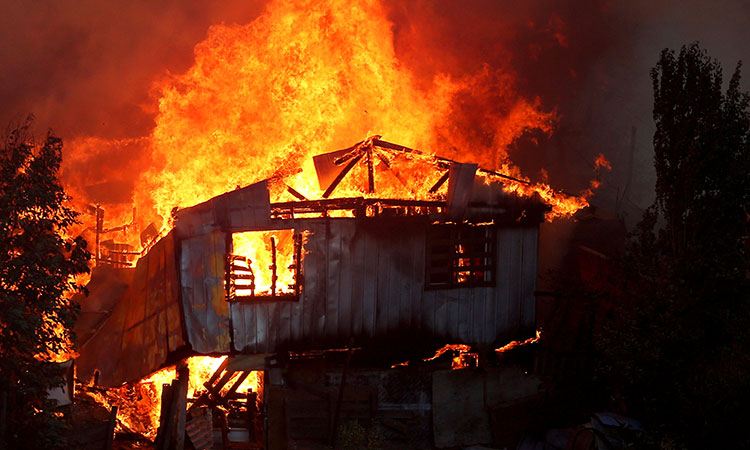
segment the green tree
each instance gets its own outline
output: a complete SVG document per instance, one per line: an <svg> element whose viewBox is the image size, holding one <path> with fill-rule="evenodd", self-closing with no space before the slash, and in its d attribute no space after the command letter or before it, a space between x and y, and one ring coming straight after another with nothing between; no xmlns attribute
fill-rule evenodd
<svg viewBox="0 0 750 450"><path fill-rule="evenodd" d="M721 66L695 43L680 50L679 54L665 49L651 73L654 90L656 197L654 205L647 210L631 242L625 264L626 272L622 316L626 320L603 335L599 345L604 356L603 375L627 400L631 413L647 419L655 439L652 444L671 442L686 448L715 448L721 441L723 448L750 448L750 436L744 432L744 419L750 415L750 273L748 254L748 224L750 199L750 94L740 91L740 67L739 63L724 92Z"/></svg>
<svg viewBox="0 0 750 450"><path fill-rule="evenodd" d="M0 392L4 435L0 435L0 447L19 448L57 448L64 445L61 434L63 423L46 397L48 388L62 384L61 372L50 361L50 356L66 351L68 343L73 341L72 330L79 308L71 299L71 294L81 289L74 279L77 275L88 272L89 255L85 241L80 238L71 239L66 235L68 228L76 222L77 213L66 206L67 197L57 178L61 162L62 140L49 134L41 146L30 143L30 122L11 131L0 147Z"/></svg>

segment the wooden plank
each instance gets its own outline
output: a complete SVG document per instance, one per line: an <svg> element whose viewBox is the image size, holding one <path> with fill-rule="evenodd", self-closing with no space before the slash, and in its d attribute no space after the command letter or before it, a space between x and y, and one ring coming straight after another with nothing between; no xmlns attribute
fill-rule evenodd
<svg viewBox="0 0 750 450"><path fill-rule="evenodd" d="M411 267L412 271L411 276L411 283L409 284L410 300L411 304L409 322L410 329L415 330L422 330L424 318L422 311L423 293L425 265L425 259L424 234L422 228L417 232L413 233L410 239L410 250L412 261Z"/></svg>
<svg viewBox="0 0 750 450"><path fill-rule="evenodd" d="M415 273L415 259L414 250L412 244L412 235L410 233L401 237L401 244L399 254L399 258L401 261L402 270L396 270L400 275L400 306L398 327L401 329L411 329L412 311L414 304L412 288L416 283Z"/></svg>
<svg viewBox="0 0 750 450"><path fill-rule="evenodd" d="M510 301L511 301L509 294L511 281L510 266L512 259L510 254L511 246L510 241L511 235L510 230L504 229L499 231L498 240L498 255L497 259L498 265L498 277L495 300L497 304L496 311L496 328L499 334L505 334L509 332L510 323L509 322Z"/></svg>
<svg viewBox="0 0 750 450"><path fill-rule="evenodd" d="M282 325L281 316L283 305L274 301L268 302L269 314L271 319L269 325L269 336L271 348L280 348L283 344L284 325Z"/></svg>
<svg viewBox="0 0 750 450"><path fill-rule="evenodd" d="M326 219L321 221L319 232L313 236L315 248L311 250L310 256L316 255L315 274L312 281L315 289L310 297L312 308L311 320L312 328L310 335L313 342L321 341L325 334L327 294L328 286L327 273L329 269L329 258L327 242L329 238L330 230L329 231L330 220Z"/></svg>
<svg viewBox="0 0 750 450"><path fill-rule="evenodd" d="M184 344L183 332L183 328L182 324L183 320L179 305L180 281L178 266L176 247L176 233L173 229L165 238L165 268L166 276L165 278L168 301L166 309L165 319L167 324L168 342L168 350L173 351Z"/></svg>
<svg viewBox="0 0 750 450"><path fill-rule="evenodd" d="M229 306L230 321L232 325L232 338L233 336L232 346L234 351L243 351L243 343L247 341L245 321L244 322L240 308L240 305L232 301Z"/></svg>
<svg viewBox="0 0 750 450"><path fill-rule="evenodd" d="M111 408L109 420L107 426L106 432L106 436L104 448L106 450L112 450L113 446L115 430L116 422L118 407L113 405Z"/></svg>
<svg viewBox="0 0 750 450"><path fill-rule="evenodd" d="M370 233L365 233L363 240L363 262L367 266L363 268L362 279L363 286L362 299L362 312L363 316L362 329L364 335L368 337L373 337L376 324L376 310L377 298L378 272L379 268L378 263L379 246L377 240L377 236Z"/></svg>
<svg viewBox="0 0 750 450"><path fill-rule="evenodd" d="M327 233L326 245L328 260L326 279L325 313L324 317L325 321L323 336L326 340L336 337L338 330L338 325L339 303L340 299L339 292L339 278L342 264L341 245L341 234L337 226L338 222L334 221L329 223L329 233Z"/></svg>
<svg viewBox="0 0 750 450"><path fill-rule="evenodd" d="M296 304L289 306L290 319L290 332L289 339L296 342L302 340L304 336L303 331L303 313L305 304L304 291L306 287L303 283L299 298ZM304 236L300 235L301 242L300 269L301 273L297 274L298 279L304 279L305 267L307 260L305 253L307 249L304 240ZM292 232L299 234L303 233L305 230L295 228Z"/></svg>
<svg viewBox="0 0 750 450"><path fill-rule="evenodd" d="M161 449L165 433L169 425L170 409L173 399L173 383L168 384L163 384L162 387L161 401L160 414L157 435L154 444L157 449Z"/></svg>
<svg viewBox="0 0 750 450"><path fill-rule="evenodd" d="M188 367L184 366L178 368L177 381L178 383L175 392L176 415L175 440L175 450L183 450L184 446L187 406L187 396L189 381L189 372Z"/></svg>
<svg viewBox="0 0 750 450"><path fill-rule="evenodd" d="M512 236L510 240L510 248L508 256L510 259L510 265L509 303L509 332L515 334L520 327L521 315L521 272L522 250L522 230L513 228L510 232Z"/></svg>
<svg viewBox="0 0 750 450"><path fill-rule="evenodd" d="M293 304L287 302L277 303L276 304L279 316L279 331L277 337L277 343L283 345L284 345L290 342L292 333L291 326L292 326L291 322L292 308L296 307L296 302Z"/></svg>
<svg viewBox="0 0 750 450"><path fill-rule="evenodd" d="M523 249L521 299L522 304L521 309L521 326L526 329L535 329L536 321L535 315L536 311L536 299L533 293L536 291L538 248L538 233L537 228L524 228L523 233Z"/></svg>
<svg viewBox="0 0 750 450"><path fill-rule="evenodd" d="M354 300L352 293L353 278L361 276L354 271L354 257L353 240L357 224L353 221L348 221L339 223L339 227L341 238L340 244L341 258L341 269L339 273L339 285L338 293L339 302L338 327L337 337L344 342L351 336L355 320L353 306Z"/></svg>
<svg viewBox="0 0 750 450"><path fill-rule="evenodd" d="M264 353L271 353L271 347L268 340L268 327L269 317L267 304L257 304L254 310L256 312L255 316L256 330L256 351Z"/></svg>
<svg viewBox="0 0 750 450"><path fill-rule="evenodd" d="M376 319L373 336L377 336L383 334L388 328L389 307L390 305L388 300L389 290L390 250L387 242L383 242L380 236L377 243L378 247L377 272L377 284L375 310Z"/></svg>
<svg viewBox="0 0 750 450"><path fill-rule="evenodd" d="M386 288L386 295L385 300L388 305L388 312L386 328L382 329L381 332L388 333L398 329L401 304L400 305L401 285L401 276L398 272L396 265L398 263L397 259L399 255L398 240L388 240L386 270L387 275Z"/></svg>
<svg viewBox="0 0 750 450"><path fill-rule="evenodd" d="M478 341L484 344L493 343L496 332L495 310L498 306L495 301L494 292L496 288L482 288L482 307L477 309L476 313L483 315L477 320L481 325L481 335Z"/></svg>
<svg viewBox="0 0 750 450"><path fill-rule="evenodd" d="M350 252L351 294L350 292L351 306L351 333L355 336L362 336L364 333L364 286L368 271L373 269L367 264L366 246L370 234L359 232L354 235L349 246Z"/></svg>
<svg viewBox="0 0 750 450"><path fill-rule="evenodd" d="M458 337L461 342L471 343L473 341L472 336L472 318L472 311L476 288L464 288L459 290L461 295L457 306L459 310Z"/></svg>

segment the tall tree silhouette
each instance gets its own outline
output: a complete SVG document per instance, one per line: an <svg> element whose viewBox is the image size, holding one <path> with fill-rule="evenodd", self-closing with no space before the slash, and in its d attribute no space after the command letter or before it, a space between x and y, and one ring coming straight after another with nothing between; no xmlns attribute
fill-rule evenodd
<svg viewBox="0 0 750 450"><path fill-rule="evenodd" d="M75 281L75 276L87 272L89 256L82 238L71 239L66 235L68 228L75 223L78 214L65 205L67 197L57 178L61 162L62 140L49 134L41 146L30 143L29 122L11 131L0 147L0 391L3 423L0 448L57 448L63 445L61 423L46 398L48 388L62 383L60 371L50 361L50 356L64 351L73 338L72 330L79 308L70 299L72 293L82 288Z"/></svg>
<svg viewBox="0 0 750 450"><path fill-rule="evenodd" d="M647 210L629 246L625 264L626 273L623 306L624 325L615 327L603 335L600 348L604 356L603 374L627 398L631 413L645 418L661 444L670 440L684 448L712 448L719 442L728 443L724 448L750 448L750 439L744 431L744 417L750 416L750 295L748 248L748 230L750 203L750 95L740 90L740 64L735 70L724 93L721 65L697 45L684 46L679 53L664 49L651 73L654 91L654 159L657 176L655 204Z"/></svg>

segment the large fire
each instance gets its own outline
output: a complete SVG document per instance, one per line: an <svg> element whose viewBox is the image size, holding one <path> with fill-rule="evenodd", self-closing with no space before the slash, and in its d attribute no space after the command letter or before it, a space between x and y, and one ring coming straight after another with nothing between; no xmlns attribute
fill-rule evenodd
<svg viewBox="0 0 750 450"><path fill-rule="evenodd" d="M174 367L167 367L156 372L138 382L111 389L87 391L87 395L91 396L98 403L108 408L118 405L117 430L140 433L151 439L155 438L159 422L163 385L171 383L176 378L176 371ZM226 357L193 356L187 359L187 365L190 373L189 377L188 398L195 398L205 389L204 385L219 367ZM235 392L242 394L252 391L260 394L262 390L262 372L251 372ZM223 387L222 392L226 392L238 377L239 372Z"/></svg>
<svg viewBox="0 0 750 450"><path fill-rule="evenodd" d="M399 61L394 50L392 26L382 5L376 0L329 0L320 2L300 1L272 1L261 16L247 25L217 25L210 28L207 39L195 47L195 63L187 72L158 81L155 89L159 93L157 123L149 139L103 144L115 148L146 144L151 150L152 162L135 188L134 199L141 224L154 220L158 226L168 226L172 208L190 206L224 192L273 175L286 176L285 182L309 198L321 198L311 159L313 155L345 147L374 134L382 134L384 139L464 161L480 162L484 167L525 179L509 158L508 146L529 129L551 133L556 119L555 111L542 111L538 99L526 99L515 93L515 74L485 67L473 76L457 78L441 74L427 83L416 79ZM455 121L457 108L469 95L491 95L502 100L504 113L492 115L493 124L484 136L477 136ZM549 186L508 183L506 188L527 195L537 192L554 206L553 215L568 214L586 205L586 199L555 193ZM378 160L385 182L378 184L377 196L405 196L403 185L395 180ZM413 185L430 184L436 175L430 164L420 164L417 170L402 171ZM363 185L356 174L339 188L337 195L362 195ZM108 222L129 223L130 208L108 208ZM77 140L73 154L95 152L91 139ZM275 190L273 200L292 200L283 188Z"/></svg>
<svg viewBox="0 0 750 450"><path fill-rule="evenodd" d="M473 75L457 77L441 73L430 80L418 80L398 58L394 46L393 26L383 5L378 0L272 0L257 19L246 25L216 25L210 28L206 39L195 47L195 62L185 73L168 76L154 83L159 102L155 126L149 137L116 141L99 138L80 138L68 143L69 158L65 167L74 167L77 161L91 161L106 153L126 155L133 146L149 148L152 160L126 166L145 168L133 190L132 201L90 199L79 179L95 184L118 183L124 174L67 172L68 191L81 202L105 204L108 237L131 246L129 252L136 256L144 247L142 232L151 221L158 232L170 228L173 209L191 206L234 188L272 177L271 201L295 200L286 187L290 186L309 200L322 197L311 156L347 147L375 135L422 151L426 155L443 155L462 162L478 162L481 166L516 178L519 182L504 180L504 189L526 196L538 194L553 207L550 217L569 215L588 204L586 199L599 182L593 180L590 189L577 196L559 193L545 183L532 183L509 158L509 147L529 130L549 134L553 132L558 113L542 108L540 100L518 95L516 75L507 69L484 67ZM427 192L441 175L430 157L390 153L374 159L373 164L378 176L375 193L367 193L367 170L357 166L338 188L333 196L365 196L436 199L445 191ZM256 281L259 292L269 287L269 280L260 278L269 264L260 254L268 244L266 237L235 237L235 252L246 255L262 268ZM162 383L175 377L173 369L164 369L138 383L149 392L149 424L156 423ZM467 123L466 108L476 96L486 96L475 103L502 102L502 106L489 115L477 109L477 123L489 123L481 133ZM205 358L191 360L191 395L200 387L193 380L205 380L221 360ZM291 261L289 252L282 250L277 263L281 276ZM242 389L257 389L257 377L251 376ZM96 224L87 222L82 230L91 233ZM608 168L610 164L602 158L596 166ZM283 291L291 280L279 280Z"/></svg>
<svg viewBox="0 0 750 450"><path fill-rule="evenodd" d="M383 139L462 162L478 162L481 166L513 177L523 182L503 181L505 189L527 196L537 193L553 207L549 217L566 216L583 207L599 181L593 180L589 189L576 195L563 194L544 183L530 183L511 159L508 151L515 141L527 132L551 134L558 118L555 110L544 110L539 99L519 95L517 77L509 64L499 68L486 65L469 75L439 74L427 80L414 75L396 53L394 25L388 18L389 11L377 0L271 1L261 15L247 25L212 25L205 40L196 46L194 64L185 73L166 76L153 83L158 109L152 134L141 138L115 139L80 137L68 142L64 173L67 191L80 203L78 209L91 213L84 216L84 228L92 242L95 225L91 204L103 203L106 238L128 245L134 260L143 248L141 233L153 221L157 232L169 229L173 209L190 206L240 186L273 176L272 201L296 200L285 187L290 186L309 199L322 198L311 156L346 147L374 135L383 135ZM433 199L444 194L445 189L431 194L427 191L441 175L429 158L389 153L372 159L377 177L374 197ZM332 195L341 197L367 195L366 169L357 166ZM123 171L97 171L97 162L113 156L123 161ZM140 179L133 185L133 171L141 171ZM605 160L597 161L597 167L609 168ZM125 193L132 189L132 202Z"/></svg>

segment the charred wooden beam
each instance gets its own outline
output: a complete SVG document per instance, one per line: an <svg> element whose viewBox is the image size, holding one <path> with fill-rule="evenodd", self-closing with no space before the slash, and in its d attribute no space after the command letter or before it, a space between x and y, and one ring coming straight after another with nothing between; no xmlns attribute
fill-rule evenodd
<svg viewBox="0 0 750 450"><path fill-rule="evenodd" d="M378 139L373 139L372 144L378 147L409 153L420 154L425 154L418 150L407 147Z"/></svg>
<svg viewBox="0 0 750 450"><path fill-rule="evenodd" d="M101 257L100 244L101 239L101 235L103 232L104 210L98 205L96 205L96 220L95 253L95 261L97 265Z"/></svg>
<svg viewBox="0 0 750 450"><path fill-rule="evenodd" d="M115 430L118 407L112 406L109 419L107 426L106 434L105 447L104 445L105 450L112 450L113 446Z"/></svg>
<svg viewBox="0 0 750 450"><path fill-rule="evenodd" d="M532 183L528 181L522 180L508 175L502 174L498 172L486 169L480 168L478 168L478 172L484 173L485 174L502 178L512 180L512 181L527 185L532 185Z"/></svg>
<svg viewBox="0 0 750 450"><path fill-rule="evenodd" d="M225 395L226 398L230 398L233 394L234 395L241 385L250 374L250 372L248 371L242 371L237 379L230 388Z"/></svg>
<svg viewBox="0 0 750 450"><path fill-rule="evenodd" d="M296 198L304 201L308 200L305 196L296 190L292 187L288 185L287 186L287 191Z"/></svg>
<svg viewBox="0 0 750 450"><path fill-rule="evenodd" d="M349 162L344 168L336 177L331 184L326 190L323 195L324 198L328 198L343 179L362 157L362 154L360 153L352 159Z"/></svg>
<svg viewBox="0 0 750 450"><path fill-rule="evenodd" d="M271 283L271 295L273 298L276 294L276 284L278 279L277 272L277 264L276 245L275 238L271 236L270 240L271 244L271 254L272 262L269 268L270 268L272 272Z"/></svg>
<svg viewBox="0 0 750 450"><path fill-rule="evenodd" d="M338 426L341 407L343 401L347 377L351 360L354 350L353 342L350 340L349 346L340 384L331 427L330 436L330 443L335 449L337 442Z"/></svg>
<svg viewBox="0 0 750 450"><path fill-rule="evenodd" d="M176 416L176 421L174 446L175 450L183 450L184 446L187 408L187 395L189 383L189 368L185 365L181 365L177 371L177 377L176 381L178 382L175 394Z"/></svg>
<svg viewBox="0 0 750 450"><path fill-rule="evenodd" d="M289 301L299 301L299 296L293 293L279 293L274 296L257 294L259 295L236 295L231 299L233 302L244 303L262 303L272 301L276 303L280 302Z"/></svg>
<svg viewBox="0 0 750 450"><path fill-rule="evenodd" d="M366 153L366 161L368 172L368 193L372 194L375 192L374 177L374 170L372 158L372 149L369 149Z"/></svg>
<svg viewBox="0 0 750 450"><path fill-rule="evenodd" d="M429 193L433 194L448 180L450 172L446 171L434 185L430 188Z"/></svg>
<svg viewBox="0 0 750 450"><path fill-rule="evenodd" d="M331 199L294 202L280 202L271 204L271 209L288 209L303 210L307 209L311 212L315 212L324 209L328 210L347 209L352 209L363 206L367 206L379 204L393 206L439 207L445 207L445 201L423 200L395 199L366 198L360 197L355 197L351 198Z"/></svg>
<svg viewBox="0 0 750 450"><path fill-rule="evenodd" d="M350 160L359 154L361 151L362 146L366 143L366 139L365 141L361 141L354 145L341 151L347 152L341 156L337 158L333 161L335 165L340 165Z"/></svg>
<svg viewBox="0 0 750 450"><path fill-rule="evenodd" d="M381 148L420 155L428 156L434 159L435 162L441 167L447 168L453 163L457 163L457 161L446 158L426 154L418 150L381 140L377 139L372 141L373 145ZM477 171L490 175L511 180L523 184L530 185L533 183L487 169L479 168Z"/></svg>
<svg viewBox="0 0 750 450"><path fill-rule="evenodd" d="M302 267L301 261L302 251L302 234L298 233L293 236L294 244L294 290L295 296L299 297L301 290L301 286L303 282Z"/></svg>
<svg viewBox="0 0 750 450"><path fill-rule="evenodd" d="M162 384L161 407L159 421L159 425L156 438L154 444L157 449L162 449L163 445L162 444L167 433L167 430L172 422L169 420L171 416L170 410L172 404L174 389L174 384Z"/></svg>

